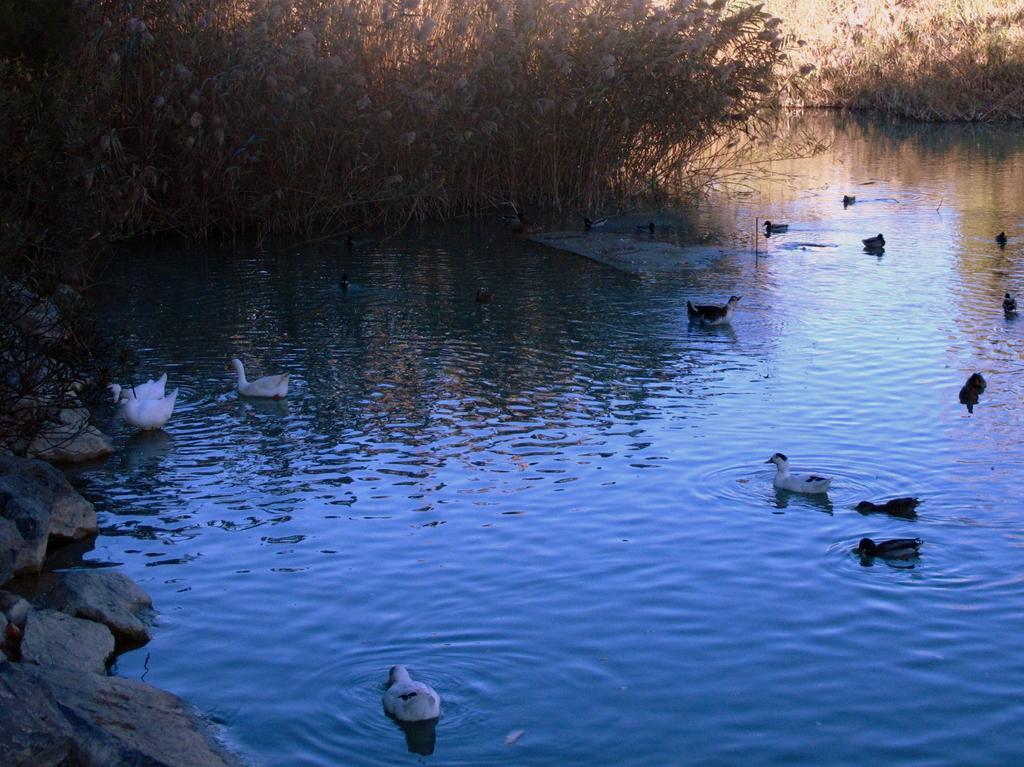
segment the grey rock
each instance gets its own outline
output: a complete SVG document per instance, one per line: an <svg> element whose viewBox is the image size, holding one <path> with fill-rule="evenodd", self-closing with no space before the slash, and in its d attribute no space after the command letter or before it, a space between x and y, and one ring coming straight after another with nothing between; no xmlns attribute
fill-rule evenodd
<svg viewBox="0 0 1024 767"><path fill-rule="evenodd" d="M50 523L49 511L50 499L47 495L38 493L34 483L19 474L0 475L0 584L5 583L15 575L27 572L38 572L45 557Z"/></svg>
<svg viewBox="0 0 1024 767"><path fill-rule="evenodd" d="M24 664L0 663L0 764L16 767L111 767L115 765L138 767L237 767L241 763L214 740L206 724L188 710L178 697L137 681L60 669L44 669Z"/></svg>
<svg viewBox="0 0 1024 767"><path fill-rule="evenodd" d="M93 426L88 424L89 412L86 408L66 408L61 410L57 421L45 424L29 446L28 452L41 459L58 463L78 462L108 456L114 451L110 438Z"/></svg>
<svg viewBox="0 0 1024 767"><path fill-rule="evenodd" d="M73 488L60 470L40 460L14 458L0 455L0 487L3 487L5 477L19 476L22 481L21 487L24 492L33 494L49 505L49 536L58 539L79 539L97 533L97 521L94 507Z"/></svg>
<svg viewBox="0 0 1024 767"><path fill-rule="evenodd" d="M104 624L111 630L117 642L131 645L142 644L149 641L150 633L142 618L153 605L148 594L124 574L110 570L72 570L56 573L56 583L43 600L46 604L68 614Z"/></svg>
<svg viewBox="0 0 1024 767"><path fill-rule="evenodd" d="M24 629L28 615L32 608L28 600L16 594L4 591L0 591L0 611L4 614L8 621L16 626L20 629Z"/></svg>
<svg viewBox="0 0 1024 767"><path fill-rule="evenodd" d="M2 661L6 658L7 628L8 624L6 616L0 611L0 661Z"/></svg>
<svg viewBox="0 0 1024 767"><path fill-rule="evenodd" d="M105 625L91 621L80 619L52 609L31 612L28 616L21 645L21 662L50 667L66 667L99 674L105 673L109 660L113 657L115 646L113 635Z"/></svg>
<svg viewBox="0 0 1024 767"><path fill-rule="evenodd" d="M11 767L55 767L66 764L75 767L83 763L74 761L73 729L60 709L57 701L36 672L19 664L0 661L0 764Z"/></svg>

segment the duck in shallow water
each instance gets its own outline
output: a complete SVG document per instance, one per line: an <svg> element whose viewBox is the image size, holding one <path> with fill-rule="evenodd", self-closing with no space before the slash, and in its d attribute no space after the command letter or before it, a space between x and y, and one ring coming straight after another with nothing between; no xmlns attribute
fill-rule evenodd
<svg viewBox="0 0 1024 767"><path fill-rule="evenodd" d="M765 462L776 464L777 470L773 483L776 488L804 494L819 494L828 492L832 479L813 474L797 474L789 472L789 460L784 454L776 453Z"/></svg>
<svg viewBox="0 0 1024 767"><path fill-rule="evenodd" d="M844 195L842 200L844 208L848 207L856 202L856 197L849 195Z"/></svg>
<svg viewBox="0 0 1024 767"><path fill-rule="evenodd" d="M915 497L903 497L889 500L882 503L874 503L870 501L862 501L854 508L862 514L877 513L882 513L909 519L916 517L915 509L921 502Z"/></svg>
<svg viewBox="0 0 1024 767"><path fill-rule="evenodd" d="M605 217L598 218L593 220L588 217L584 217L584 226L585 230L589 230L602 227L606 224L608 219Z"/></svg>
<svg viewBox="0 0 1024 767"><path fill-rule="evenodd" d="M1005 315L1017 314L1017 306L1015 298L1011 294L1006 292L1002 304Z"/></svg>
<svg viewBox="0 0 1024 767"><path fill-rule="evenodd" d="M891 559L909 559L919 555L918 549L923 543L921 539L896 539L884 540L876 542L869 538L863 538L854 551L864 557L879 557Z"/></svg>
<svg viewBox="0 0 1024 767"><path fill-rule="evenodd" d="M705 325L718 325L730 322L736 306L741 297L732 295L725 305L695 305L688 301L687 305L688 319L698 321Z"/></svg>
<svg viewBox="0 0 1024 767"><path fill-rule="evenodd" d="M968 412L973 413L973 406L977 404L981 394L987 389L987 384L983 376L979 373L974 373L969 377L959 393L959 402L967 406Z"/></svg>
<svg viewBox="0 0 1024 767"><path fill-rule="evenodd" d="M879 233L877 236L864 239L862 241L865 250L873 251L882 250L886 243L883 234Z"/></svg>
<svg viewBox="0 0 1024 767"><path fill-rule="evenodd" d="M1008 239L1004 231L1001 231L996 237L996 243L1001 247L1005 247L1008 241Z"/></svg>
<svg viewBox="0 0 1024 767"><path fill-rule="evenodd" d="M166 425L172 415L178 394L178 389L165 396L144 399L138 398L120 400L120 387L116 384L112 384L114 400L117 404L118 414L131 425L142 430L148 430L159 429Z"/></svg>
<svg viewBox="0 0 1024 767"><path fill-rule="evenodd" d="M290 373L264 376L251 381L247 380L243 363L237 358L231 360L231 365L235 370L237 377L236 387L239 394L249 397L282 399L287 396Z"/></svg>
<svg viewBox="0 0 1024 767"><path fill-rule="evenodd" d="M387 687L383 697L383 705L387 714L402 722L424 721L439 718L441 699L437 692L424 683L412 680L406 668L402 665L394 665L389 671Z"/></svg>
<svg viewBox="0 0 1024 767"><path fill-rule="evenodd" d="M787 224L777 224L767 220L764 223L765 236L769 236L772 234L784 233L788 231L789 225Z"/></svg>

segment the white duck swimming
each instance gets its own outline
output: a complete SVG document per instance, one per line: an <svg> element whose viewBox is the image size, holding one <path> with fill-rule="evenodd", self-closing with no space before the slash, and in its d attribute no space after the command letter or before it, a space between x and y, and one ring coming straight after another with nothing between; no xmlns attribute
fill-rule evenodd
<svg viewBox="0 0 1024 767"><path fill-rule="evenodd" d="M165 389L167 381L167 374L165 373L157 380L149 379L146 383L133 386L129 386L124 388L116 384L112 384L108 385L108 389L115 393L114 398L115 404L123 396L125 400L140 399L159 399L165 397Z"/></svg>
<svg viewBox="0 0 1024 767"><path fill-rule="evenodd" d="M128 399L118 402L121 392L121 387L117 384L111 385L118 408L118 413L131 425L143 430L160 429L167 423L172 415L178 393L177 388L169 395L158 398L152 398L144 399L140 398Z"/></svg>
<svg viewBox="0 0 1024 767"><path fill-rule="evenodd" d="M238 376L237 387L238 392L244 396L281 399L287 395L290 373L265 376L249 382L246 378L243 363L236 358L230 361Z"/></svg>
<svg viewBox="0 0 1024 767"><path fill-rule="evenodd" d="M789 470L789 462L787 457L780 453L776 453L765 463L773 463L778 468L773 483L776 488L804 494L816 494L827 493L832 479L812 474L791 474Z"/></svg>
<svg viewBox="0 0 1024 767"><path fill-rule="evenodd" d="M410 722L431 720L439 717L441 700L439 694L426 684L412 680L406 668L402 665L394 665L389 672L388 686L383 697L383 705L387 714L400 721Z"/></svg>

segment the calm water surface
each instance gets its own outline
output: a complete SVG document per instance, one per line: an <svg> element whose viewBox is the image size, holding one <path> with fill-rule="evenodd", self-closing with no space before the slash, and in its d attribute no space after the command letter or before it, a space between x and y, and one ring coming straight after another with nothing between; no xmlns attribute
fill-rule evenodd
<svg viewBox="0 0 1024 767"><path fill-rule="evenodd" d="M419 232L349 254L338 242L230 254L161 248L124 254L112 268L103 298L107 326L138 348L144 376L166 371L182 394L167 431L140 435L100 413L120 448L111 461L81 474L105 532L88 560L118 565L152 593L160 615L151 645L121 658L116 671L172 690L224 724L226 740L259 765L700 765L1010 764L1022 761L1024 631L1024 322L1003 319L1002 292L1024 292L1024 140L1020 129L877 127L823 121L817 128L835 142L824 156L774 166L784 177L679 218L659 213L660 237L712 236L728 247L714 268L655 275L629 274L516 239L490 223ZM410 753L403 733L381 711L382 681L396 661L436 687L445 699L432 756ZM284 403L239 400L226 364L234 355L261 372L293 371L292 391ZM776 494L765 458L786 452L797 467L835 476L828 500ZM918 562L862 564L849 550L864 536L921 536L926 542ZM688 327L685 301L722 301L732 293L744 296L731 330ZM856 513L856 502L910 494L923 498L917 522ZM754 215L792 223L755 262L748 251ZM960 385L977 370L990 385L972 416L956 401ZM881 232L890 244L881 258L861 252L860 239ZM495 288L495 301L479 307L472 298L479 284ZM345 295L335 285L342 268L355 282ZM1001 228L1012 238L1004 251L993 243ZM609 224L630 233L639 217ZM842 194L857 194L858 204L843 210Z"/></svg>

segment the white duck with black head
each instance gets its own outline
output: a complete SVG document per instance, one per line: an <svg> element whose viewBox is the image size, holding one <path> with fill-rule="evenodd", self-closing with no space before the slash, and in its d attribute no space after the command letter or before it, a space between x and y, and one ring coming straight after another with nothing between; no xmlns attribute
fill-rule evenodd
<svg viewBox="0 0 1024 767"><path fill-rule="evenodd" d="M765 462L775 464L777 469L773 483L775 488L805 494L822 494L828 492L832 479L815 474L791 473L789 469L789 459L783 453L776 453Z"/></svg>
<svg viewBox="0 0 1024 767"><path fill-rule="evenodd" d="M383 706L388 715L401 722L416 722L436 719L440 716L441 698L436 691L424 683L413 680L404 665L395 665L390 668L387 688L383 697Z"/></svg>

